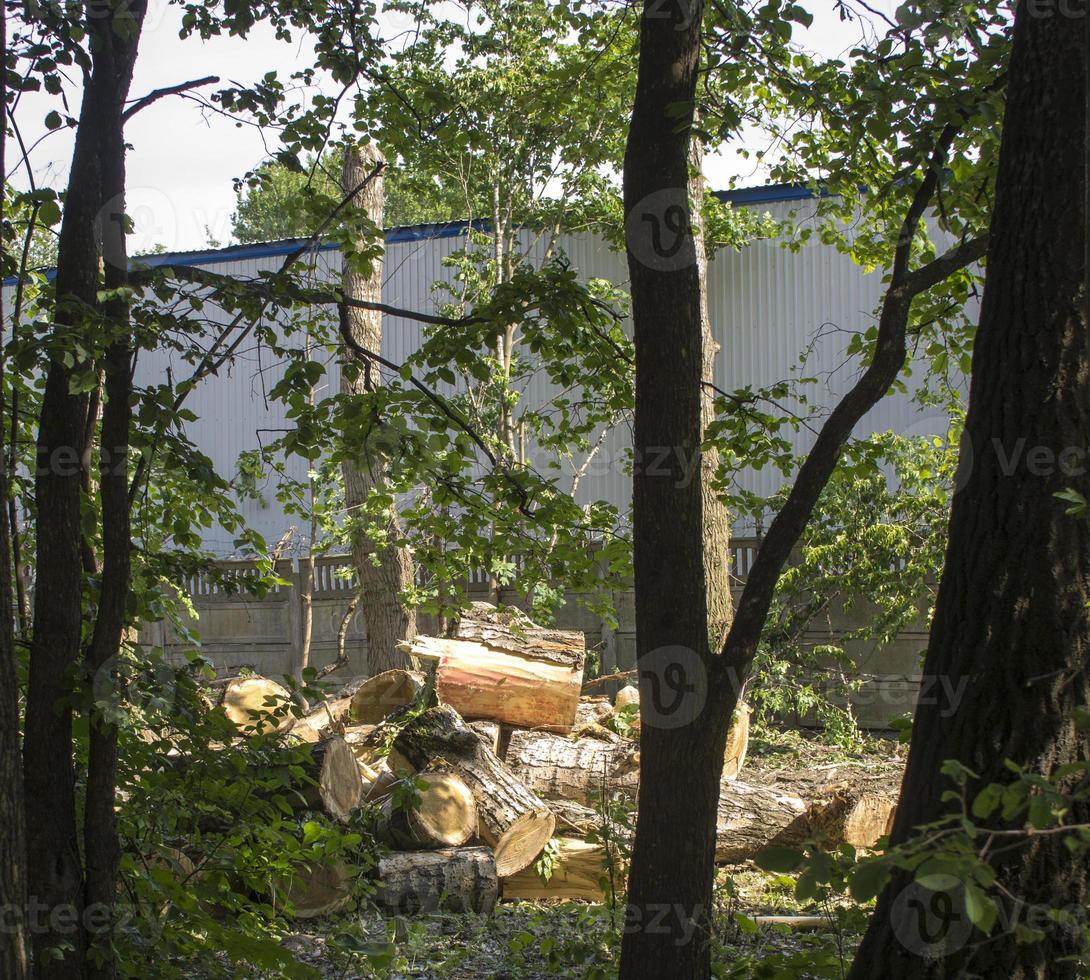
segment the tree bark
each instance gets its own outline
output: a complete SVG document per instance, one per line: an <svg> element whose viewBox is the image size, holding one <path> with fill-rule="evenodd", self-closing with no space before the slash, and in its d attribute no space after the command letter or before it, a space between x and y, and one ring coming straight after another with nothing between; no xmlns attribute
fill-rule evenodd
<svg viewBox="0 0 1090 980"><path fill-rule="evenodd" d="M689 196L690 139L699 56L702 3L648 2L641 18L639 71L624 163L624 203L636 357L633 508L636 627L641 706L640 751L643 772L629 886L628 924L622 942L620 977L624 980L677 976L699 980L710 976L709 948L716 809L728 717L703 712L710 647L704 536L703 480L690 477L699 461L703 421L704 319Z"/></svg>
<svg viewBox="0 0 1090 980"><path fill-rule="evenodd" d="M48 365L37 439L37 573L24 746L29 894L36 906L46 909L33 935L35 976L68 978L85 970L97 975L112 976L113 962L105 943L97 952L106 954L102 969L82 962L88 938L81 926L85 899L113 908L117 853L112 807L116 761L115 733L93 724L87 805L88 828L86 896L77 836L70 700L79 651L82 621L80 500L81 471L77 461L87 458L87 396L70 392L70 378L82 365L66 366L58 355ZM88 4L87 28L92 40L92 69L85 85L60 234L55 290L57 331L75 341L102 331L99 310L109 323L125 315L122 303L98 304L99 262L105 236L111 249L105 268L108 288L125 283L124 235L102 219L123 208L124 150L122 116L147 3L137 0L115 10L100 2ZM121 638L129 559L128 513L119 511L112 486L103 502L106 557L89 665L93 670L117 651ZM127 399L120 374L128 343L123 318L107 356L116 398L110 425L111 437L127 447ZM66 945L60 956L50 955L50 948Z"/></svg>
<svg viewBox="0 0 1090 980"><path fill-rule="evenodd" d="M612 792L621 792L634 797L639 783L639 754L634 743L618 738L615 744L593 738L570 739L543 732L519 730L512 733L505 758L513 773L532 791L546 800L566 800L590 806L594 793L606 799Z"/></svg>
<svg viewBox="0 0 1090 980"><path fill-rule="evenodd" d="M20 757L20 718L18 681L16 669L13 592L18 571L13 565L12 544L15 525L0 517L0 785L6 788L0 799L0 911L4 916L4 927L0 936L0 976L23 980L28 974L26 911L26 864L23 784ZM11 506L8 461L16 459L14 440L9 458L4 440L6 430L3 415L0 410L0 507L6 511ZM0 63L6 64L7 52L6 6L0 9ZM6 186L6 126L0 126L0 186ZM0 105L7 106L7 77L0 77ZM0 393L3 389L6 363L0 352ZM0 348L3 344L2 326L5 321L3 303L0 297ZM4 220L4 200L0 198L0 221ZM14 420L14 405L3 406Z"/></svg>
<svg viewBox="0 0 1090 980"><path fill-rule="evenodd" d="M394 853L379 860L378 871L380 886L375 901L390 914L414 914L447 911L488 915L492 910L498 896L497 868L491 851L483 846L434 851Z"/></svg>
<svg viewBox="0 0 1090 980"><path fill-rule="evenodd" d="M1073 489L1090 498L1086 467L1063 466L1063 452L1084 451L1090 426L1090 345L1085 308L1086 51L1079 28L1063 16L1039 17L1023 3L1017 10L984 296L974 351L966 439L973 452L970 477L953 500L947 554L923 673L943 680L942 690L959 692L959 700L944 696L918 704L903 789L891 837L895 844L913 837L915 829L948 814L951 804L941 796L951 786L938 775L943 760L955 759L980 776L969 788L1012 781L1005 759L1047 776L1066 763L1090 758L1087 734L1075 729L1074 710L1090 702L1090 618L1090 524L1069 514L1056 492ZM1019 944L1013 929L1000 928L989 938L975 931L944 958L926 959L922 940L896 914L897 903L912 877L896 875L883 893L850 975L856 980L972 976L1024 978L1075 977L1078 967L1064 958L1082 950L1081 930L1046 926L1042 942ZM1062 835L1039 835L1018 847L993 849L988 857L1003 890L1031 907L1084 909L1088 894L1086 859L1067 850ZM1090 822L1090 805L1074 805L1065 822ZM1026 454L1011 468L1019 443Z"/></svg>
<svg viewBox="0 0 1090 980"><path fill-rule="evenodd" d="M374 674L395 668L411 668L411 659L396 648L399 640L416 635L416 611L401 602L400 593L413 585L414 571L411 555L400 542L401 532L396 510L391 506L385 528L385 542L373 541L362 528L353 534L352 553L360 585L361 603L367 630L369 673ZM346 149L343 179L344 192L347 196L363 186L353 201L380 230L383 222L383 158L376 148L368 146ZM345 485L345 505L349 519L357 519L372 490L385 482L386 466L379 438L369 438L361 448L358 460L346 457L342 465ZM382 313L342 305L340 314L351 337L363 348L382 355ZM342 355L342 394L352 396L374 391L380 383L377 367L346 349ZM376 257L367 275L347 265L343 272L343 291L346 298L380 302L383 273L382 257ZM358 369L358 376L351 375L350 365ZM382 421L375 420L377 430Z"/></svg>

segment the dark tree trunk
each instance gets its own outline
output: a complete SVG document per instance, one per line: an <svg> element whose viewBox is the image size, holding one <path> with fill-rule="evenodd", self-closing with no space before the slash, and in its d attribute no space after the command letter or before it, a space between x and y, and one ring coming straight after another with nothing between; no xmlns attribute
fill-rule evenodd
<svg viewBox="0 0 1090 980"><path fill-rule="evenodd" d="M352 554L360 585L360 603L367 629L369 675L396 668L410 669L412 659L397 650L398 642L416 636L416 612L401 601L399 593L413 584L413 564L411 554L399 543L401 532L396 512L391 510L386 529L387 542L375 543L360 529L353 534ZM380 229L383 222L384 201L383 158L374 147L347 148L342 185L345 195L356 193L354 201ZM385 481L386 467L381 440L381 420L376 420L372 433L355 460L345 458L343 465L346 511L351 517L363 507L371 491ZM342 306L343 327L361 348L382 355L382 313ZM343 274L343 290L345 297L380 302L384 262L377 258L368 277L348 268ZM343 356L345 369L354 362L361 369L358 377L352 378L342 369L341 393L351 395L373 390L380 383L378 366L346 348Z"/></svg>
<svg viewBox="0 0 1090 980"><path fill-rule="evenodd" d="M981 784L1010 781L1006 758L1047 776L1063 763L1090 758L1088 738L1074 728L1073 709L1090 703L1090 525L1069 515L1055 493L1069 488L1090 496L1084 455L1090 427L1090 348L1085 309L1085 83L1087 54L1080 26L1063 16L1034 17L1023 3L1017 13L984 296L973 361L966 441L972 446L971 476L953 501L948 548L924 671L962 696L919 705L893 836L895 844L950 811L941 794L951 786L938 774L943 760L956 759L981 776ZM999 928L990 939L973 932L944 959L924 960L919 932L896 909L911 877L897 876L884 891L851 973L854 980L969 976L1022 978L1075 977L1078 967L1060 960L1078 949L1081 930L1046 926L1044 942L1019 945L1012 928ZM1040 836L1017 848L994 850L991 861L1004 888L1030 905L1084 909L1088 897L1086 858L1069 853L1060 836ZM1068 823L1090 822L1090 807L1083 803L1067 816Z"/></svg>
<svg viewBox="0 0 1090 980"><path fill-rule="evenodd" d="M38 519L37 574L24 747L29 891L33 911L34 968L36 976L65 978L82 975L86 938L82 925L85 895L78 840L72 744L71 703L79 655L82 621L81 472L79 463L87 454L88 402L69 390L73 371L57 356L49 363L39 425L36 497ZM100 307L97 297L102 238L123 242L119 227L103 228L123 206L124 156L121 123L146 3L136 0L119 7L97 2L88 4L87 28L92 38L93 68L85 87L60 234L56 283L57 334L74 342L102 331L101 314L117 315L116 303ZM113 774L116 763L115 734L99 729L92 738L88 809L88 896L112 907L117 844L113 821ZM107 562L100 599L103 615L92 640L91 660L107 660L120 639L120 616L128 583L128 514L118 514L114 492L106 491L108 516L103 527ZM127 444L127 395L119 374L127 342L116 338L107 357L115 396L110 429ZM124 269L108 262L106 285L123 283ZM49 951L62 946L60 957Z"/></svg>
<svg viewBox="0 0 1090 980"><path fill-rule="evenodd" d="M729 715L704 711L710 647L704 563L704 513L700 467L702 421L703 321L699 271L689 212L689 152L700 45L701 3L646 3L641 21L639 75L624 164L624 199L636 353L635 468L633 502L637 646L641 702L641 787L620 972L622 979L674 977L696 980L710 975L709 933L719 780Z"/></svg>
<svg viewBox="0 0 1090 980"><path fill-rule="evenodd" d="M0 938L0 975L11 980L23 980L28 972L27 937L25 925L26 888L26 867L24 807L20 750L19 697L14 644L13 561L9 523L2 513L10 497L7 448L3 445L5 430L3 414L0 410L0 786L3 790L0 794L0 912L4 917ZM6 8L0 8L0 64L7 64ZM6 126L0 126L0 186L5 183ZM7 106L7 78L0 78L0 106ZM0 392L3 392L5 364L0 353ZM3 303L0 298L0 326L4 321ZM0 199L0 221L3 217L3 203ZM12 412L12 406L2 406Z"/></svg>

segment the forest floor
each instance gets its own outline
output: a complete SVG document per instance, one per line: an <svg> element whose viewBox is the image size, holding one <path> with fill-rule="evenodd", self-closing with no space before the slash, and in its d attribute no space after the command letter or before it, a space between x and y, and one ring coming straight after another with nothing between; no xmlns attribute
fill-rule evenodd
<svg viewBox="0 0 1090 980"><path fill-rule="evenodd" d="M614 912L607 906L574 902L550 903L500 903L490 917L441 913L394 921L363 912L316 921L284 942L300 960L318 969L326 979L385 978L401 980L536 980L557 977L603 980L614 976L624 915L622 901ZM842 897L800 903L795 896L796 875L768 873L749 863L717 869L714 949L715 977L842 978L866 922L866 912ZM753 737L743 777L747 782L778 786L789 775L792 792L804 790L807 777L819 782L823 768L864 778L897 778L904 761L904 747L892 741L870 737L854 750L827 744L814 737L791 732ZM759 924L755 919L769 915L824 915L826 927L805 931L778 925Z"/></svg>

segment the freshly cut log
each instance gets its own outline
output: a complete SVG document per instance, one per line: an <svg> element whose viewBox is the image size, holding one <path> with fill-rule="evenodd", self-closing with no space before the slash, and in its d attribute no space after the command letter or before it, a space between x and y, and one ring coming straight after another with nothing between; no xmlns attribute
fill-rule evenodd
<svg viewBox="0 0 1090 980"><path fill-rule="evenodd" d="M557 839L558 850L552 866L552 873L546 883L532 866L502 880L501 886L502 896L505 900L539 901L546 899L569 900L584 900L590 902L603 902L609 897L602 889L602 879L608 877L606 849L600 844L594 844L579 840ZM623 890L624 882L619 877L615 884L618 891Z"/></svg>
<svg viewBox="0 0 1090 980"><path fill-rule="evenodd" d="M497 868L492 852L485 846L441 850L393 853L379 860L378 869L379 886L375 900L387 913L408 915L441 911L468 912L487 915L492 911L498 896Z"/></svg>
<svg viewBox="0 0 1090 980"><path fill-rule="evenodd" d="M863 788L839 790L830 800L813 804L808 817L812 836L825 847L833 848L845 842L855 848L874 848L880 838L889 832L896 807L896 800L884 795L868 791Z"/></svg>
<svg viewBox="0 0 1090 980"><path fill-rule="evenodd" d="M420 792L419 805L415 808L396 808L390 796L382 803L382 820L379 829L380 837L401 850L439 849L461 846L476 835L478 820L477 810L473 795L459 775L448 772L424 772L415 777L428 784Z"/></svg>
<svg viewBox="0 0 1090 980"><path fill-rule="evenodd" d="M501 729L500 724L494 721L482 720L468 722L468 726L480 737L483 743L502 758L500 751Z"/></svg>
<svg viewBox="0 0 1090 980"><path fill-rule="evenodd" d="M403 645L403 650L423 660L436 662L436 688L439 700L453 707L468 720L485 719L517 726L566 733L573 727L578 706L585 655L584 633L538 627L517 610L499 609L487 603L474 603L471 611L463 616L455 638L418 636Z"/></svg>
<svg viewBox="0 0 1090 980"><path fill-rule="evenodd" d="M558 800L546 800L547 804L556 817L556 835L561 836L575 836L582 837L600 825L601 821L598 813L593 809L585 805L570 801Z"/></svg>
<svg viewBox="0 0 1090 980"><path fill-rule="evenodd" d="M252 734L259 730L271 730L288 731L296 719L288 712L282 717L272 717L270 713L279 710L291 702L291 696L283 686L267 678L255 675L232 678L225 685L211 689L213 698L219 698L218 705L241 733Z"/></svg>
<svg viewBox="0 0 1090 980"><path fill-rule="evenodd" d="M729 779L736 778L744 763L748 748L749 734L749 722L751 711L750 707L743 703L739 703L736 709L735 716L728 734L724 756L723 777Z"/></svg>
<svg viewBox="0 0 1090 980"><path fill-rule="evenodd" d="M313 809L321 809L341 822L347 822L352 810L363 802L364 788L362 776L356 758L343 738L332 736L314 744L311 750L311 761L303 766L315 783L300 787L300 794L305 805Z"/></svg>
<svg viewBox="0 0 1090 980"><path fill-rule="evenodd" d="M640 702L639 690L634 685L626 685L619 690L615 696L614 703L615 709L619 709L634 705L638 707Z"/></svg>
<svg viewBox="0 0 1090 980"><path fill-rule="evenodd" d="M343 730L348 717L348 712L351 702L350 698L342 697L318 702L301 718L297 719L292 729L293 733L309 742L316 742L326 735L339 733Z"/></svg>
<svg viewBox="0 0 1090 980"><path fill-rule="evenodd" d="M721 781L717 817L716 840L716 863L740 863L752 857L763 848L769 846L789 846L801 843L808 835L807 804L802 800L762 786L754 786L735 780Z"/></svg>
<svg viewBox="0 0 1090 980"><path fill-rule="evenodd" d="M374 766L382 755L382 732L376 732L376 726L370 725L354 725L345 728L342 736L358 760L362 763Z"/></svg>
<svg viewBox="0 0 1090 980"><path fill-rule="evenodd" d="M397 755L417 771L442 768L457 772L473 794L477 804L480 836L494 850L496 870L500 877L505 877L530 865L551 837L555 828L555 817L542 800L527 788L482 741L451 706L439 705L423 712L405 726L394 741L393 748Z"/></svg>
<svg viewBox="0 0 1090 980"><path fill-rule="evenodd" d="M422 673L400 669L392 669L377 674L359 684L350 697L349 719L352 725L367 724L376 725L383 721L392 711L411 702L424 685L426 679Z"/></svg>
<svg viewBox="0 0 1090 980"><path fill-rule="evenodd" d="M586 725L603 724L613 713L614 709L608 698L601 696L591 696L583 695L577 706L574 727L578 729Z"/></svg>
<svg viewBox="0 0 1090 980"><path fill-rule="evenodd" d="M273 889L275 904L290 904L295 919L309 919L331 914L342 910L353 903L352 891L353 879L347 866L338 861L320 862L311 867L299 867L291 876L281 879L279 886Z"/></svg>
<svg viewBox="0 0 1090 980"><path fill-rule="evenodd" d="M545 732L514 731L506 755L506 762L516 776L531 790L545 799L569 801L587 805L592 802L592 794L607 795L616 791L634 796L639 780L639 751L636 743L620 738L613 742L592 738L568 739Z"/></svg>
<svg viewBox="0 0 1090 980"><path fill-rule="evenodd" d="M370 804L381 803L390 796L398 780L397 774L393 772L385 762L381 761L376 767L369 772L364 772L364 783L363 802Z"/></svg>

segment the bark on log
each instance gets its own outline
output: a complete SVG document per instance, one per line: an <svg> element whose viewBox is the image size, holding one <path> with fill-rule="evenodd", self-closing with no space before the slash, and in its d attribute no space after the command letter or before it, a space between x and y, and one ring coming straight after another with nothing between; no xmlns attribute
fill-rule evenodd
<svg viewBox="0 0 1090 980"><path fill-rule="evenodd" d="M281 685L267 678L259 676L233 677L224 686L211 688L210 693L213 699L242 734L252 734L259 730L272 730L287 731L292 727L295 719L289 713L280 718L272 717L268 714L282 708L292 700L289 692Z"/></svg>
<svg viewBox="0 0 1090 980"><path fill-rule="evenodd" d="M321 809L339 821L346 822L352 811L363 802L364 786L361 773L356 758L342 737L332 736L315 744L311 750L311 761L303 766L315 783L300 787L300 795L306 807L314 809Z"/></svg>
<svg viewBox="0 0 1090 980"><path fill-rule="evenodd" d="M500 751L501 731L500 724L493 721L479 720L470 722L467 725L477 734L485 745L502 759L503 755Z"/></svg>
<svg viewBox="0 0 1090 980"><path fill-rule="evenodd" d="M380 885L375 900L387 913L408 915L441 911L468 912L487 915L492 911L498 896L497 867L492 853L486 846L442 850L394 853L380 859L378 867Z"/></svg>
<svg viewBox="0 0 1090 980"><path fill-rule="evenodd" d="M768 846L788 846L800 843L808 834L807 805L803 800L760 786L754 786L735 780L724 779L721 784L717 815L716 842L716 863L739 863L753 857L761 849Z"/></svg>
<svg viewBox="0 0 1090 980"><path fill-rule="evenodd" d="M857 787L839 791L830 800L812 805L808 817L811 835L824 847L831 849L845 842L855 848L874 848L880 838L888 833L891 828L896 805L896 799Z"/></svg>
<svg viewBox="0 0 1090 980"><path fill-rule="evenodd" d="M425 772L416 777L428 784L420 793L419 805L414 808L396 808L391 797L382 804L382 819L379 829L379 836L400 850L431 850L461 846L476 835L478 820L477 808L471 791L456 773Z"/></svg>
<svg viewBox="0 0 1090 980"><path fill-rule="evenodd" d="M582 632L554 630L536 626L517 610L499 609L486 603L474 603L473 608L460 622L456 638L418 636L404 644L403 651L424 660L435 661L438 700L451 705L468 720L491 720L523 727L568 733L574 724L579 699L585 655L585 638Z"/></svg>
<svg viewBox="0 0 1090 980"><path fill-rule="evenodd" d="M553 834L556 819L544 802L528 789L464 722L454 709L445 704L425 710L398 733L393 746L399 758L418 771L433 768L454 769L474 794L478 809L480 837L494 849L497 873L502 877L515 873L533 862Z"/></svg>
<svg viewBox="0 0 1090 980"><path fill-rule="evenodd" d="M574 724L575 729L588 725L604 723L613 713L613 707L608 698L601 696L589 696L583 695L577 706Z"/></svg>
<svg viewBox="0 0 1090 980"><path fill-rule="evenodd" d="M605 847L579 840L558 839L558 851L552 866L552 874L546 883L532 866L502 880L501 884L502 896L505 900L541 901L547 899L601 902L608 898L601 885L603 877L607 876ZM617 890L623 889L623 881L617 880Z"/></svg>
<svg viewBox="0 0 1090 980"><path fill-rule="evenodd" d="M634 797L639 781L639 752L636 743L622 739L612 742L591 738L572 740L545 732L517 731L512 733L505 760L511 770L530 789L544 799L569 801L589 805L594 793L607 795L618 790Z"/></svg>
<svg viewBox="0 0 1090 980"><path fill-rule="evenodd" d="M425 677L419 672L400 669L393 669L377 674L361 683L351 696L349 716L351 724L379 724L394 710L411 702L424 685Z"/></svg>

